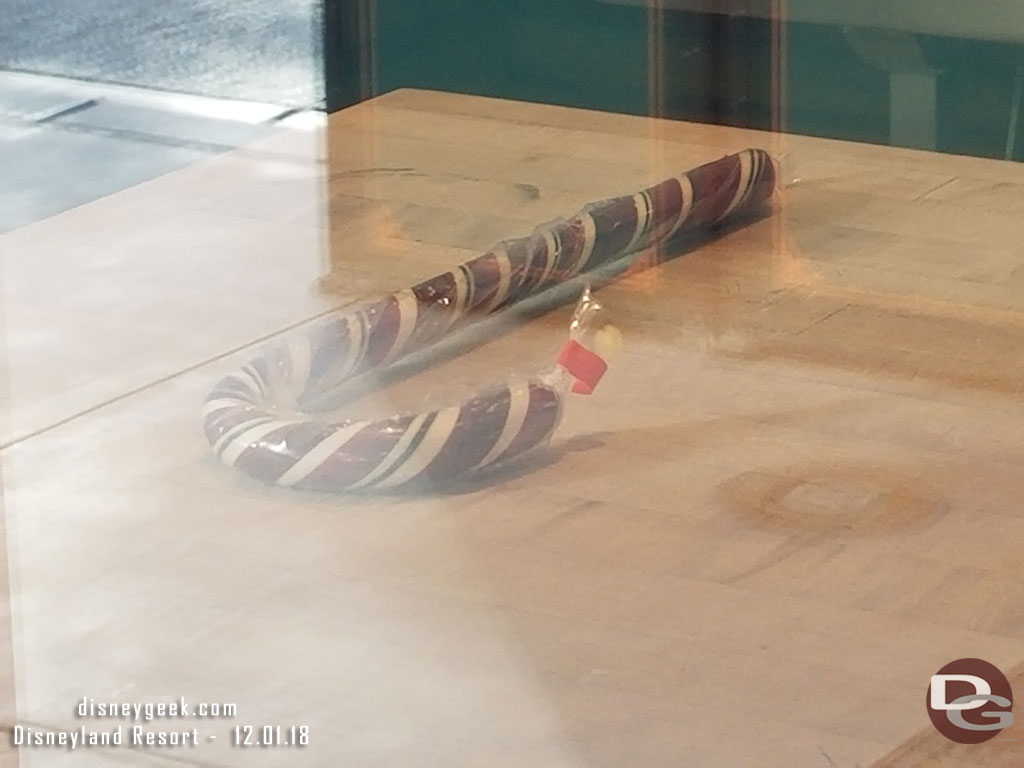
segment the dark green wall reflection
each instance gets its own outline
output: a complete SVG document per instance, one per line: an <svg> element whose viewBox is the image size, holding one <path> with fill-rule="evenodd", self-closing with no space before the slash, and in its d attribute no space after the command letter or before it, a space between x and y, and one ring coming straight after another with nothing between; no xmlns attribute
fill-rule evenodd
<svg viewBox="0 0 1024 768"><path fill-rule="evenodd" d="M384 91L405 86L429 88L642 114L647 112L647 33L646 10L636 7L612 5L589 0L448 0L444 2L423 2L419 0L380 0L377 5L378 87Z"/></svg>
<svg viewBox="0 0 1024 768"><path fill-rule="evenodd" d="M373 40L378 92L403 87L429 88L638 114L661 113L668 117L761 128L771 127L771 26L766 20L666 11L660 31L661 104L649 104L649 21L646 7L589 0L377 0ZM1002 158L1014 133L1012 104L1024 70L1018 45L797 23L786 27L787 96L784 113L788 131L852 140L934 148L949 152ZM1024 139L1014 142L1014 158L1024 159ZM328 79L351 76L328 70Z"/></svg>

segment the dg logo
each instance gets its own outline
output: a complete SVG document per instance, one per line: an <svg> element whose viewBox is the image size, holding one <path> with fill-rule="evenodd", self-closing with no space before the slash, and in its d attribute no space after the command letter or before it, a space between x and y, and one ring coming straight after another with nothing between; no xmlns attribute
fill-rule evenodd
<svg viewBox="0 0 1024 768"><path fill-rule="evenodd" d="M1013 697L1009 681L999 669L987 661L973 658L964 658L949 663L932 676L926 699L928 714L935 728L948 739L963 744L978 744L989 740L1013 723L1012 705Z"/></svg>

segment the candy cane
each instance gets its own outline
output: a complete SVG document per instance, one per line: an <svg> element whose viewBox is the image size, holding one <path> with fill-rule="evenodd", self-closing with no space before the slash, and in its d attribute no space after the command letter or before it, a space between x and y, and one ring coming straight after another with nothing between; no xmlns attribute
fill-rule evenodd
<svg viewBox="0 0 1024 768"><path fill-rule="evenodd" d="M574 216L539 229L533 235L505 243L451 270L357 310L338 312L300 335L287 339L221 380L206 399L203 413L206 437L222 461L270 484L325 491L399 488L410 483L443 483L517 457L547 442L560 420L565 390L547 377L536 376L479 394L460 404L423 413L329 423L301 414L302 404L330 394L357 375L386 366L445 337L471 317L487 315L586 272L606 266L620 258L760 206L770 197L776 180L772 159L762 150L747 150L704 165L633 195L590 204Z"/></svg>

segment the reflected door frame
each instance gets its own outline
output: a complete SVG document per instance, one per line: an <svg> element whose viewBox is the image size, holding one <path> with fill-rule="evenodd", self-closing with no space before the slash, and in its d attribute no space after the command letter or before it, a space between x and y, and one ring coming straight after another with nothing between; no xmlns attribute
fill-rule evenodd
<svg viewBox="0 0 1024 768"><path fill-rule="evenodd" d="M363 101L376 95L376 23L375 0L323 0L323 21L322 28L326 111L331 113Z"/></svg>

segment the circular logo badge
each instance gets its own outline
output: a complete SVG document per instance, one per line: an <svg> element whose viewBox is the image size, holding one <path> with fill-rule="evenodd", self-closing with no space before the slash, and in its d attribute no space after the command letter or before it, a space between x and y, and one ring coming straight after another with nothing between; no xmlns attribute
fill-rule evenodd
<svg viewBox="0 0 1024 768"><path fill-rule="evenodd" d="M993 738L1013 722L1011 686L1007 678L997 667L982 659L964 658L949 663L932 676L926 698L926 705L931 722L942 735L955 742L963 744L978 744Z"/></svg>

